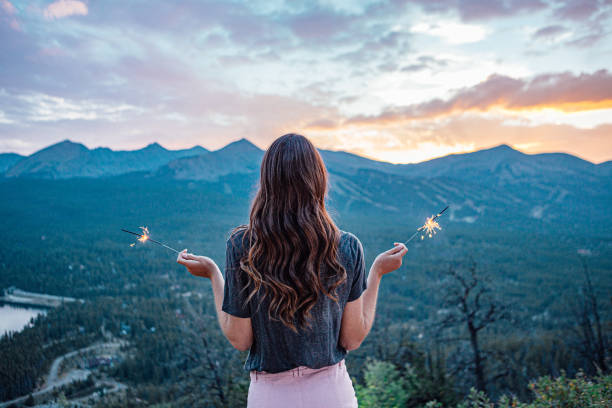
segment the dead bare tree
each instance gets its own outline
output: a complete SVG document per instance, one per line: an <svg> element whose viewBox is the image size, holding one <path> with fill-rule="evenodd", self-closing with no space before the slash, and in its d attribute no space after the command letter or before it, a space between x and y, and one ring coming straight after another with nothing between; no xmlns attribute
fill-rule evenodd
<svg viewBox="0 0 612 408"><path fill-rule="evenodd" d="M583 352L586 358L594 365L596 369L606 372L608 371L607 353L608 349L608 342L602 326L597 296L594 290L590 272L586 260L584 256L580 256L584 277L584 286L577 306L574 311L579 323L579 334L581 338Z"/></svg>
<svg viewBox="0 0 612 408"><path fill-rule="evenodd" d="M451 265L446 275L447 283L444 288L442 305L445 315L438 325L440 331L445 331L452 328L467 332L467 336L472 353L472 357L467 359L467 363L472 369L475 377L476 387L479 391L486 391L487 385L487 378L484 365L487 353L481 349L481 343L480 334L482 330L496 323L509 317L508 307L495 299L488 284L488 279L477 273L477 264L471 260L467 273L461 272ZM492 377L498 377L498 373Z"/></svg>

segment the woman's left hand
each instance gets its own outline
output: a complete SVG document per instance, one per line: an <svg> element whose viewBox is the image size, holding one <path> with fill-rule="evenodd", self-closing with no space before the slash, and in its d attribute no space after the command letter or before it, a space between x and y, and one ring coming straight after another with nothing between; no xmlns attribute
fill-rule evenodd
<svg viewBox="0 0 612 408"><path fill-rule="evenodd" d="M177 263L184 265L187 269L192 275L207 278L211 278L213 274L218 268L215 262L211 258L204 256L200 256L192 254L187 252L187 249L185 249L179 253L177 259Z"/></svg>
<svg viewBox="0 0 612 408"><path fill-rule="evenodd" d="M371 268L374 271L378 273L381 277L384 275L400 268L402 264L402 257L406 254L408 250L404 243L394 243L394 247L378 255L375 259Z"/></svg>

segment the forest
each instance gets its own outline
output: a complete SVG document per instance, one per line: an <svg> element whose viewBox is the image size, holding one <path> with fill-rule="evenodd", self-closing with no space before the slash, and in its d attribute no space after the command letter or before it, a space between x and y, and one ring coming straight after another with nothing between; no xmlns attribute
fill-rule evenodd
<svg viewBox="0 0 612 408"><path fill-rule="evenodd" d="M249 380L243 366L246 354L234 350L222 335L216 321L209 283L191 276L175 262L176 255L162 247L137 243L120 229L148 226L153 238L214 258L223 269L225 241L232 228L246 221L255 178L229 174L215 182L164 179L133 174L99 179L29 180L25 189L22 180L0 180L1 205L0 288L17 287L25 290L81 298L84 303L65 304L36 319L28 329L0 338L0 402L34 392L55 357L110 337L123 340L124 359L104 372L128 387L124 392L110 393L91 404L96 406L219 407L245 406ZM611 388L612 236L601 227L596 230L526 226L512 229L504 225L454 222L441 218L442 230L434 237L411 242L402 268L383 279L374 329L361 347L346 356L361 407L544 407L553 399L568 401L566 406L610 406ZM375 208L359 207L346 211L336 209L341 202L332 193L328 204L339 228L355 233L364 245L368 266L379 252L389 248L393 242L408 238L422 220L412 214L403 219Z"/></svg>

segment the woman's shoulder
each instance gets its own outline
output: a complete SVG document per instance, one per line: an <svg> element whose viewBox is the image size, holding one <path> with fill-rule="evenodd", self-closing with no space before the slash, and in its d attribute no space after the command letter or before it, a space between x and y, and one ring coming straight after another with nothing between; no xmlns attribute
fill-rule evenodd
<svg viewBox="0 0 612 408"><path fill-rule="evenodd" d="M245 234L247 230L247 225L240 225L232 230L229 234L226 243L228 248L233 248L239 250L243 248L244 244Z"/></svg>
<svg viewBox="0 0 612 408"><path fill-rule="evenodd" d="M338 248L340 259L347 271L354 271L356 267L364 258L363 246L357 236L350 232L340 230L340 242Z"/></svg>
<svg viewBox="0 0 612 408"><path fill-rule="evenodd" d="M360 241L356 235L348 231L340 230L340 242L339 247L342 252L349 253L353 253L362 250L362 245Z"/></svg>

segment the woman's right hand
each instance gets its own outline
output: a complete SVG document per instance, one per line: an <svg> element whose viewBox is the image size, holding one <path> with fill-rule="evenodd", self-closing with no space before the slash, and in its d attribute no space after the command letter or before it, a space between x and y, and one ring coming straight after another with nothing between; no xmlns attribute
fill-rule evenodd
<svg viewBox="0 0 612 408"><path fill-rule="evenodd" d="M177 263L184 265L192 275L200 277L209 278L209 280L218 268L215 262L211 258L204 256L200 256L192 254L187 252L187 248L178 254L177 259Z"/></svg>
<svg viewBox="0 0 612 408"><path fill-rule="evenodd" d="M394 247L384 252L379 254L375 259L371 269L375 272L381 277L386 274L398 269L402 264L402 257L406 254L408 250L406 246L402 243L398 243L394 243Z"/></svg>

